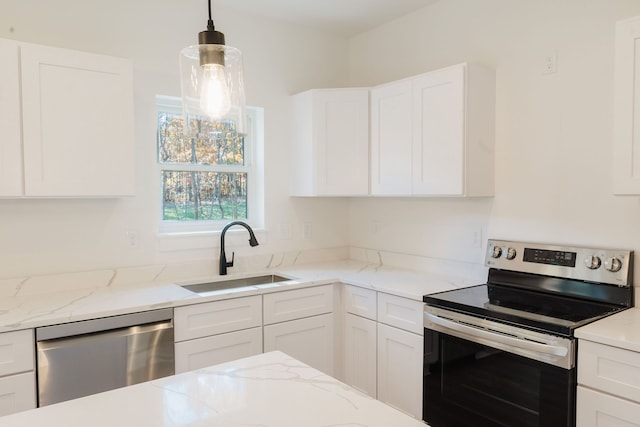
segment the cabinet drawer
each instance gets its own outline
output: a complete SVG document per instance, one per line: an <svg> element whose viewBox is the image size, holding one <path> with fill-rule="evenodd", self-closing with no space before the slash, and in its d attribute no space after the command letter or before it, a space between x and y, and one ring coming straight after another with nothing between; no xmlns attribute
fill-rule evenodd
<svg viewBox="0 0 640 427"><path fill-rule="evenodd" d="M34 371L0 378L0 416L8 415L14 413L36 408L36 384Z"/></svg>
<svg viewBox="0 0 640 427"><path fill-rule="evenodd" d="M639 404L580 386L577 386L577 402L576 425L580 427L640 427L640 404Z"/></svg>
<svg viewBox="0 0 640 427"><path fill-rule="evenodd" d="M249 297L238 298L176 308L174 314L174 330L176 342L244 329L261 326L262 320L262 313L261 296L257 295Z"/></svg>
<svg viewBox="0 0 640 427"><path fill-rule="evenodd" d="M346 312L358 315L372 320L376 320L377 302L376 296L377 292L369 289L362 288L355 286L345 285L343 288L343 294L344 308Z"/></svg>
<svg viewBox="0 0 640 427"><path fill-rule="evenodd" d="M264 295L264 323L265 325L307 317L332 312L333 310L333 285L328 285L274 293Z"/></svg>
<svg viewBox="0 0 640 427"><path fill-rule="evenodd" d="M578 350L578 380L579 384L594 388L640 403L640 353L604 345L579 339Z"/></svg>
<svg viewBox="0 0 640 427"><path fill-rule="evenodd" d="M262 353L262 327L255 328L176 343L175 348L175 352L176 374L234 360L260 354Z"/></svg>
<svg viewBox="0 0 640 427"><path fill-rule="evenodd" d="M378 292L378 321L385 324L403 329L407 331L422 335L424 334L423 317L423 308L424 304L421 302Z"/></svg>
<svg viewBox="0 0 640 427"><path fill-rule="evenodd" d="M333 314L322 315L264 326L264 352L281 351L329 375L334 375L334 329Z"/></svg>
<svg viewBox="0 0 640 427"><path fill-rule="evenodd" d="M29 371L34 370L34 339L33 330L24 330L20 331L10 332L0 334L0 376Z"/></svg>

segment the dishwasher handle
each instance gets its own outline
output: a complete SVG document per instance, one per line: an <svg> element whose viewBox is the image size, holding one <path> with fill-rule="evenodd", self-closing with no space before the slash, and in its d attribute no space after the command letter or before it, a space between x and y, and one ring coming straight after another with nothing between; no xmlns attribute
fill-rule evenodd
<svg viewBox="0 0 640 427"><path fill-rule="evenodd" d="M166 309L155 310L101 318L36 328L36 342L80 335L106 331L159 322L173 321L173 308L164 308Z"/></svg>

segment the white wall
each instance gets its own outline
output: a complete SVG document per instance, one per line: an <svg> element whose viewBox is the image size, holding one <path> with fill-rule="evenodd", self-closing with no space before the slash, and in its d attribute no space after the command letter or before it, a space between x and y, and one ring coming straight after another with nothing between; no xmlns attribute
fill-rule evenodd
<svg viewBox="0 0 640 427"><path fill-rule="evenodd" d="M434 5L350 40L350 63L351 83L355 85L373 85L461 62L478 62L495 67L497 76L496 149L496 190L494 198L471 200L443 199L360 199L352 201L350 229L352 245L443 258L483 263L483 250L472 246L473 232L483 229L483 237L619 247L640 250L640 198L612 196L611 170L614 24L616 20L640 14L640 2L632 0L441 0ZM557 51L558 72L549 76L542 73L545 56Z"/></svg>
<svg viewBox="0 0 640 427"><path fill-rule="evenodd" d="M5 277L177 262L184 260L217 258L217 250L212 249L163 252L159 248L157 232L160 187L155 160L155 94L179 95L178 54L181 48L197 42L197 33L206 28L207 6L206 0L112 0L101 2L81 0L32 1L4 0L0 6L0 37L131 58L135 68L135 87L137 194L134 198L107 200L0 200L0 278ZM228 44L241 48L245 61L246 91L249 105L264 106L266 123L266 238L256 249L241 248L252 253L287 251L291 249L344 246L348 244L348 200L293 200L288 197L289 116L288 95L310 88L345 85L348 73L348 46L345 40L300 27L216 7L214 0L214 19L217 29L225 33ZM302 240L302 223L312 221L314 239ZM125 234L130 230L138 235L138 246L131 247ZM282 224L291 224L292 238L280 232ZM211 236L211 246L218 241Z"/></svg>

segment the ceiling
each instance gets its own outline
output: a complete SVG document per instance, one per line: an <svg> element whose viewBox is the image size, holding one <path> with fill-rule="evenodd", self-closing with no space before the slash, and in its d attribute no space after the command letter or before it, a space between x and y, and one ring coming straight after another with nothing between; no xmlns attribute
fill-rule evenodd
<svg viewBox="0 0 640 427"><path fill-rule="evenodd" d="M382 24L423 8L440 0L215 0L213 4L221 4L230 8L238 9L262 16L293 22L348 37L370 30Z"/></svg>

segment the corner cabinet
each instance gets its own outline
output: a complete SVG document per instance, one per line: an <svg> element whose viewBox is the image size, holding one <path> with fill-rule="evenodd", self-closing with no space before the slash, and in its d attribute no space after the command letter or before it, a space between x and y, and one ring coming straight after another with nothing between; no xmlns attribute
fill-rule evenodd
<svg viewBox="0 0 640 427"><path fill-rule="evenodd" d="M640 17L616 22L615 47L614 101L613 188L614 194L623 195L640 195L640 119L640 95L637 90L640 85L640 69L636 65L640 60L640 51L637 47L640 40Z"/></svg>
<svg viewBox="0 0 640 427"><path fill-rule="evenodd" d="M494 192L494 132L495 110L495 71L476 64L460 64L380 86L371 89L371 194L401 196L412 195L435 196L492 196Z"/></svg>
<svg viewBox="0 0 640 427"><path fill-rule="evenodd" d="M368 194L368 181L369 159L368 152L369 134L368 127L369 105L369 89L319 89L304 92L293 96L293 162L292 195L297 196L359 196Z"/></svg>
<svg viewBox="0 0 640 427"><path fill-rule="evenodd" d="M94 54L0 39L0 112L0 124L4 131L0 146L0 197L106 197L134 195L133 71L130 60Z"/></svg>

